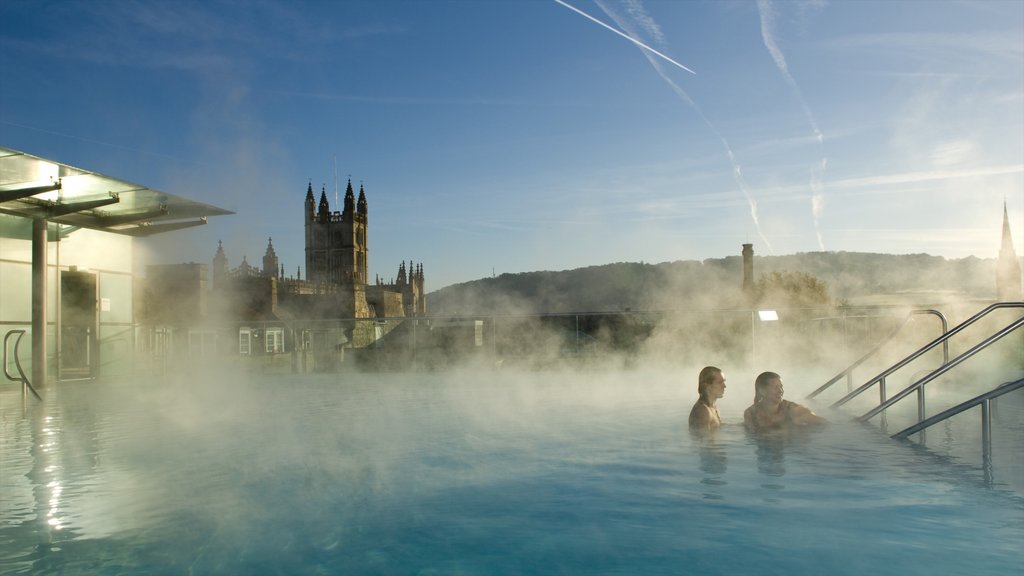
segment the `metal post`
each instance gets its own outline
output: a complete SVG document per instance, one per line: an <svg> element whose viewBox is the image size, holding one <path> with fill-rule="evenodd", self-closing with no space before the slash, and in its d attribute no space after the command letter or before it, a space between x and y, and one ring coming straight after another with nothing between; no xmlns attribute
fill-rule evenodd
<svg viewBox="0 0 1024 576"><path fill-rule="evenodd" d="M991 444L991 422L990 399L986 398L981 404L982 412L982 432L983 454L983 465L986 470L991 468L992 445Z"/></svg>
<svg viewBox="0 0 1024 576"><path fill-rule="evenodd" d="M923 421L926 417L924 390L923 386L917 389L918 418L918 422Z"/></svg>
<svg viewBox="0 0 1024 576"><path fill-rule="evenodd" d="M31 308L32 338L31 342L32 354L32 380L36 389L42 389L46 387L47 377L47 341L46 337L47 319L46 311L47 289L47 221L42 219L32 219L32 285Z"/></svg>

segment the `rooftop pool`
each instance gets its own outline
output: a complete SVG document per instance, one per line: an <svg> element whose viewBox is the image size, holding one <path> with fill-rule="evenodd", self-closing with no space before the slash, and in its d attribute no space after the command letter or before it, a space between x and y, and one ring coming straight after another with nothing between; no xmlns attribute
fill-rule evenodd
<svg viewBox="0 0 1024 576"><path fill-rule="evenodd" d="M0 390L0 575L444 574L800 574L1019 575L1024 560L1024 498L1015 487L1021 457L986 483L977 467L887 437L876 425L853 423L848 415L810 405L832 422L823 430L776 438L753 438L742 429L742 411L752 398L752 378L732 373L721 410L725 426L711 437L692 437L685 422L696 395L696 371L580 373L483 370L440 374L357 374L271 377L209 373L149 380L61 383L44 390L44 402L25 399L13 384ZM1020 399L1002 405L999 418L1021 423ZM786 379L787 398L803 402L796 382Z"/></svg>

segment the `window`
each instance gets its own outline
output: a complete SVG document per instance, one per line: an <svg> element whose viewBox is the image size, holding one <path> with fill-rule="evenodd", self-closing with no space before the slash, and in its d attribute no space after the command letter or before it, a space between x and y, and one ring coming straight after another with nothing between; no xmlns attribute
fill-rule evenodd
<svg viewBox="0 0 1024 576"><path fill-rule="evenodd" d="M244 327L239 329L239 355L251 355L251 329L247 327Z"/></svg>
<svg viewBox="0 0 1024 576"><path fill-rule="evenodd" d="M277 327L270 327L265 330L265 339L266 347L265 351L268 353L282 353L284 350L284 333L283 328Z"/></svg>

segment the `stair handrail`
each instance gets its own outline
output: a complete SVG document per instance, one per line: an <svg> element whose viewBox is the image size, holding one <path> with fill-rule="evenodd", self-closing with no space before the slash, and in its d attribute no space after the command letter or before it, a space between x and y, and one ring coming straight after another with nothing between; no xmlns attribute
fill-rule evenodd
<svg viewBox="0 0 1024 576"><path fill-rule="evenodd" d="M892 439L905 440L911 435L923 431L931 426L946 420L976 406L981 405L982 435L982 460L987 482L991 482L992 464L992 401L1005 394L1024 387L1024 377L1015 381L1007 382L991 390L959 404L921 421L891 436Z"/></svg>
<svg viewBox="0 0 1024 576"><path fill-rule="evenodd" d="M983 441L987 442L990 435L990 426L988 401L1020 388L1024 387L1024 378L1004 383L989 391L970 399L930 417L892 435L891 438L900 440L904 439L929 427L961 413L978 405L982 405L983 411Z"/></svg>
<svg viewBox="0 0 1024 576"><path fill-rule="evenodd" d="M915 314L933 314L940 318L942 325L942 333L946 334L948 327L948 321L941 311L933 309L913 309L907 314L902 323L870 350L845 369L814 391L807 395L807 399L812 399L845 377L851 379L853 371L882 348L886 344L893 340L898 333L908 324ZM943 342L944 363L949 361L949 354L948 339Z"/></svg>
<svg viewBox="0 0 1024 576"><path fill-rule="evenodd" d="M18 351L21 339L27 331L22 329L9 330L4 339L3 368L5 377L12 381L21 382L23 394L27 387L37 399L42 400L39 394L31 384L20 362ZM8 343L11 337L16 334L17 336L14 345L13 357L15 365L19 373L19 376L11 375L8 370L8 352L9 348Z"/></svg>
<svg viewBox="0 0 1024 576"><path fill-rule="evenodd" d="M947 342L953 336L963 331L972 324L996 309L1005 308L1024 308L1024 302L1018 301L1014 302L998 302L991 304L960 324L909 355L895 364L872 378L831 405L831 409L841 406L868 389L876 383L880 383L880 400L885 403L885 378L918 358L940 344Z"/></svg>
<svg viewBox="0 0 1024 576"><path fill-rule="evenodd" d="M926 384L950 370L988 346L1020 327L1024 325L1024 317L1021 317L985 339L947 363L932 371L928 375L913 383L860 417L859 421L866 421L888 408L914 391L918 391L919 420L924 420L924 412L923 389Z"/></svg>

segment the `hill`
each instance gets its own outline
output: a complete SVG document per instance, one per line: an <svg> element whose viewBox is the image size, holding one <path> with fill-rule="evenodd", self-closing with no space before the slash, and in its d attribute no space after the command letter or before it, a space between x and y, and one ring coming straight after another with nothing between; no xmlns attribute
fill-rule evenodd
<svg viewBox="0 0 1024 576"><path fill-rule="evenodd" d="M676 261L656 264L636 263L617 263L560 271L543 271L508 274L457 284L428 293L428 310L431 315L521 314L639 310L707 309L734 307L742 303L742 257L732 256L719 259ZM780 256L754 256L754 280L762 279L774 273L797 273L810 276L824 283L832 302L851 304L884 302L926 304L953 297L967 299L992 299L995 293L995 260L972 257L952 259L924 254L899 255L849 252L811 252Z"/></svg>

